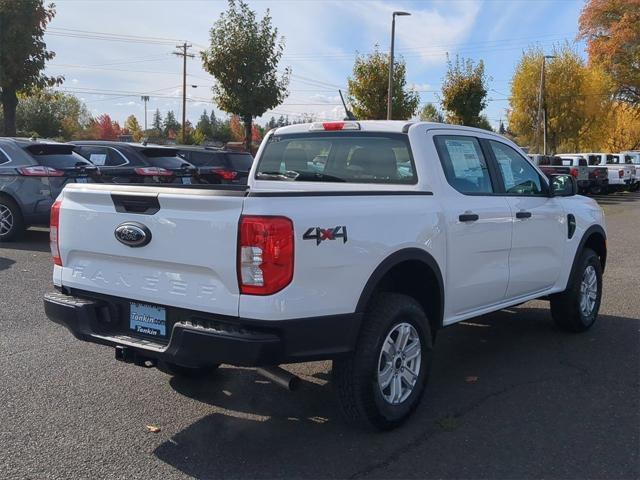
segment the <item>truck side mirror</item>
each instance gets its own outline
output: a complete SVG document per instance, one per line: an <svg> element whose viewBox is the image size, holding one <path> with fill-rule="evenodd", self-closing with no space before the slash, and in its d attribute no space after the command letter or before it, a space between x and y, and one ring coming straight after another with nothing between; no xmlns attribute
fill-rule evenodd
<svg viewBox="0 0 640 480"><path fill-rule="evenodd" d="M572 196L576 195L578 190L577 185L576 179L572 175L562 174L558 174L556 175L551 175L550 186L550 196Z"/></svg>

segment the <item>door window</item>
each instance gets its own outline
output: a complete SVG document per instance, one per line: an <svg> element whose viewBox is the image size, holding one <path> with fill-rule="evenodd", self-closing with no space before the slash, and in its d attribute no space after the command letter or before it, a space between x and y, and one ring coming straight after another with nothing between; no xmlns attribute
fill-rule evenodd
<svg viewBox="0 0 640 480"><path fill-rule="evenodd" d="M449 184L459 192L465 194L487 194L494 192L487 163L478 140L474 137L462 136L436 136L435 141L445 175Z"/></svg>
<svg viewBox="0 0 640 480"><path fill-rule="evenodd" d="M507 194L526 195L539 195L544 193L545 189L545 185L537 171L528 161L509 146L499 142L493 141L489 141L490 145L502 175L505 191Z"/></svg>

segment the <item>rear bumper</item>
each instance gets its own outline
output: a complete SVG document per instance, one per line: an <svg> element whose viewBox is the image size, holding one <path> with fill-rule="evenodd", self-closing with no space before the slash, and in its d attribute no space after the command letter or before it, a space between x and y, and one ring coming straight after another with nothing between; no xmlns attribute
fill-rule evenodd
<svg viewBox="0 0 640 480"><path fill-rule="evenodd" d="M45 294L44 301L45 311L50 320L66 327L77 338L84 341L115 347L125 347L133 361L156 360L165 361L188 367L202 367L222 363L244 366L261 366L336 358L353 350L361 322L361 314L351 314L272 321L257 320L223 316L177 308L167 307L170 334L168 340L163 343L138 337L128 329L128 313L122 308L129 300L87 293L75 292L71 295L58 292Z"/></svg>

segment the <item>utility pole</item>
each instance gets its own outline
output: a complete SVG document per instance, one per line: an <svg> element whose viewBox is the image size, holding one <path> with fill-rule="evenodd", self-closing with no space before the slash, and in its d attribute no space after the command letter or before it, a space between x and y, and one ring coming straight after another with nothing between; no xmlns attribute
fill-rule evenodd
<svg viewBox="0 0 640 480"><path fill-rule="evenodd" d="M392 22L391 39L390 54L389 71L388 88L387 111L387 120L392 120L392 103L393 81L394 57L395 24L395 16L407 16L412 15L408 12L398 11L394 11L392 14Z"/></svg>
<svg viewBox="0 0 640 480"><path fill-rule="evenodd" d="M147 126L147 104L149 100L149 96L141 96L141 99L144 103L144 126L145 134L146 136Z"/></svg>
<svg viewBox="0 0 640 480"><path fill-rule="evenodd" d="M194 55L187 53L188 49L192 47L192 45L185 42L182 45L178 45L175 47L182 51L173 52L173 54L183 57L183 84L182 107L182 142L184 143L186 135L186 75L187 57L194 58Z"/></svg>
<svg viewBox="0 0 640 480"><path fill-rule="evenodd" d="M539 107L539 117L542 116L543 134L543 155L547 155L547 108L545 94L545 73L546 59L553 59L558 57L551 55L543 55L542 64L540 84Z"/></svg>

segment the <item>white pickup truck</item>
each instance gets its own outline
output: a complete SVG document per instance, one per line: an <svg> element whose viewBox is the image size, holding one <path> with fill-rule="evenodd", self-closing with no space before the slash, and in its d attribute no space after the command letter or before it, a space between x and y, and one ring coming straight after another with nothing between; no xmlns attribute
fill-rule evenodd
<svg viewBox="0 0 640 480"><path fill-rule="evenodd" d="M259 367L323 359L333 359L333 381L344 416L353 422L388 430L400 424L417 406L426 382L436 333L447 325L538 298L550 300L552 317L560 328L578 333L591 327L598 316L607 251L603 211L593 200L577 195L575 178L561 174L548 180L513 142L484 130L440 124L373 121L346 121L297 125L270 130L257 153L247 187L77 184L67 186L52 209L51 236L56 291L45 295L45 310L50 319L67 327L78 339L115 347L116 358L141 365L156 366L177 374L207 373L222 363ZM313 160L323 156L321 168Z"/></svg>
<svg viewBox="0 0 640 480"><path fill-rule="evenodd" d="M635 182L635 169L631 163L625 163L624 159L617 154L597 153L574 153L570 154L564 154L561 156L582 156L588 159L589 166L599 166L606 167L608 171L608 177L609 183L608 187L609 191L620 191L632 189Z"/></svg>

